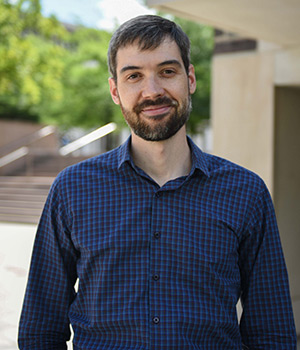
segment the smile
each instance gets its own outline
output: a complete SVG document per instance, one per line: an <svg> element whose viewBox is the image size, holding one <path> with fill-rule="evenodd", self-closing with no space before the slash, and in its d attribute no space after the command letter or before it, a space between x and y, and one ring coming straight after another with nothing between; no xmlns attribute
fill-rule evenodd
<svg viewBox="0 0 300 350"><path fill-rule="evenodd" d="M145 116L152 117L163 115L167 114L171 109L173 107L168 105L166 106L150 106L146 108L145 108L141 111Z"/></svg>

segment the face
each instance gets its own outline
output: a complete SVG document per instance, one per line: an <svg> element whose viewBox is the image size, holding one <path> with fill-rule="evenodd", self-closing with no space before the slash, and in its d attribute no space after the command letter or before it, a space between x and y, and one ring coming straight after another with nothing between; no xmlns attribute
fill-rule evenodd
<svg viewBox="0 0 300 350"><path fill-rule="evenodd" d="M188 74L185 70L178 46L174 41L169 40L165 40L160 46L153 50L149 50L141 51L137 45L133 44L120 49L117 54L117 82L112 78L109 79L110 89L114 102L120 106L125 119L134 134L143 139L149 141L160 141L168 139L177 133L185 124L189 117L191 109L191 100L190 96L195 90L196 85L194 71L194 67L190 65Z"/></svg>

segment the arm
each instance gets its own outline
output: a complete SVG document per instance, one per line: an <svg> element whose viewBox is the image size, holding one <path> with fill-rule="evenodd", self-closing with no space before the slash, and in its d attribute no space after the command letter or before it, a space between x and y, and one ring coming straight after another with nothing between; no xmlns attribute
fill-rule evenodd
<svg viewBox="0 0 300 350"><path fill-rule="evenodd" d="M240 267L242 282L242 290L241 299L243 310L240 326L243 344L249 349L273 349L296 349L296 335L291 304L287 272L284 259L272 202L269 194L267 190L264 186L257 198L249 216L248 224L242 241L240 245Z"/></svg>
<svg viewBox="0 0 300 350"><path fill-rule="evenodd" d="M19 336L18 340L20 349L41 350L51 349L60 350L67 349L66 342L70 337L70 330L68 316L69 307L75 297L74 285L76 280L76 267L77 253L72 243L70 236L70 230L69 217L67 212L64 208L65 198L60 194L58 181L56 181L50 191L40 222L37 232L33 251L29 276L20 322L19 327Z"/></svg>

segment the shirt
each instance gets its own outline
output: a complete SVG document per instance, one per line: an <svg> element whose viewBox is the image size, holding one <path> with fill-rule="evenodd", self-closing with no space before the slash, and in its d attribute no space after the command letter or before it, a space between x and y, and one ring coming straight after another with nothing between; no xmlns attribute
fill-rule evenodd
<svg viewBox="0 0 300 350"><path fill-rule="evenodd" d="M296 338L286 269L272 203L265 185L257 175L226 160L204 153L188 138L192 156L192 168L189 175L172 180L161 187L133 163L130 153L131 139L114 150L65 169L56 179L49 193L37 232L26 293L19 328L19 349L66 349L66 342L70 336L70 322L74 331L74 349L128 350L241 349L296 349ZM240 297L243 305L243 314L239 324L235 305ZM78 277L78 292L73 290Z"/></svg>

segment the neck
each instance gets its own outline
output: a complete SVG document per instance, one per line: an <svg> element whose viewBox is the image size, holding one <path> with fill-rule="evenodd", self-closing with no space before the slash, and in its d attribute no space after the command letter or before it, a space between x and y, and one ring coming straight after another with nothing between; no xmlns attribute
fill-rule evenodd
<svg viewBox="0 0 300 350"><path fill-rule="evenodd" d="M132 133L132 139L131 150L134 163L144 171L162 187L167 182L178 177L188 175L191 168L191 152L186 137L186 131L184 126L172 137L166 140L154 142L144 140Z"/></svg>

